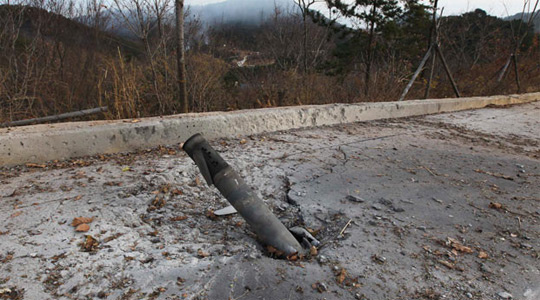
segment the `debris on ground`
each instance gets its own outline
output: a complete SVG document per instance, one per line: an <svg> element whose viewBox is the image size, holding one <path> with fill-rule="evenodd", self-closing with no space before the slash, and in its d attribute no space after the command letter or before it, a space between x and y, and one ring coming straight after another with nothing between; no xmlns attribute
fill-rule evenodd
<svg viewBox="0 0 540 300"><path fill-rule="evenodd" d="M537 300L540 290L538 209L540 178L540 102L500 110L486 109L395 120L387 120L286 131L212 141L216 148L279 219L305 247L306 255L285 256L274 248L265 247L238 213L217 215L228 203L216 190L201 182L200 173L178 144L120 154L109 154L0 169L0 299L256 299L512 299Z"/></svg>

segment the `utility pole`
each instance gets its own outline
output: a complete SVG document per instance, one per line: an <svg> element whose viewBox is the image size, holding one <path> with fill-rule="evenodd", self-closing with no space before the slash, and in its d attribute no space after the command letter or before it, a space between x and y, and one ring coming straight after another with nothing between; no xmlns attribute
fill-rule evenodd
<svg viewBox="0 0 540 300"><path fill-rule="evenodd" d="M184 42L184 0L175 0L176 18L176 31L177 53L177 71L178 93L178 100L181 113L189 113L189 107L187 98L186 77L185 61Z"/></svg>

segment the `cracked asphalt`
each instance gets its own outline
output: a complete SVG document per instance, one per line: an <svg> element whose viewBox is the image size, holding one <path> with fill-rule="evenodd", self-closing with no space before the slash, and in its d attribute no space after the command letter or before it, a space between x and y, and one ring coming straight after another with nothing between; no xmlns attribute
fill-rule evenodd
<svg viewBox="0 0 540 300"><path fill-rule="evenodd" d="M317 254L294 262L273 258L239 215L216 217L212 212L228 205L217 190L208 187L193 162L180 149L181 141L171 141L175 145L128 154L96 156L0 169L0 299L454 299L540 299L540 102L517 106L499 107L430 116L369 122L280 132L209 141L288 227L304 226L322 242ZM92 218L87 232L77 232L71 223L75 217Z"/></svg>

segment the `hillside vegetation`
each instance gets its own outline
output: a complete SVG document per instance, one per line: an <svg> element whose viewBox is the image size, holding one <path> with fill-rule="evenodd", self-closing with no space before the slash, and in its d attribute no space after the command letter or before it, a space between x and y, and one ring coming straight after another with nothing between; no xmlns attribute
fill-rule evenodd
<svg viewBox="0 0 540 300"><path fill-rule="evenodd" d="M395 12L382 14L375 25L355 28L346 27L314 11L293 6L275 7L256 22L238 20L205 22L188 8L185 29L187 80L190 110L196 112L339 102L396 101L427 50L431 27L432 9L413 0L405 0ZM50 115L108 105L109 113L92 117L113 119L175 114L179 109L176 94L177 86L174 35L174 2L166 0L116 0L111 8L98 0L73 3L66 0L24 1L14 5L0 5L0 122ZM521 88L519 92L540 92L540 55L539 34L518 20L505 20L489 15L480 9L461 15L440 18L440 44L463 96L487 95L518 92L512 66L500 83L497 79L521 36L525 37L518 47L517 58ZM454 94L441 65L436 64L430 97L450 97ZM423 98L429 72L423 72L412 88L407 98ZM138 3L140 10L126 9Z"/></svg>

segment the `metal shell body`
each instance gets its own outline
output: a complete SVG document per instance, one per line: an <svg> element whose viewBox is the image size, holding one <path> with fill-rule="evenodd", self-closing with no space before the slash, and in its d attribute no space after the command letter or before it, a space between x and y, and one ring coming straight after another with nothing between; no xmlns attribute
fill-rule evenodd
<svg viewBox="0 0 540 300"><path fill-rule="evenodd" d="M296 239L291 233L268 208L264 203L233 169L228 165L200 134L196 134L186 141L183 148L195 162L209 185L214 184L221 193L231 204L246 221L264 244L270 245L287 255L302 252L302 247Z"/></svg>

